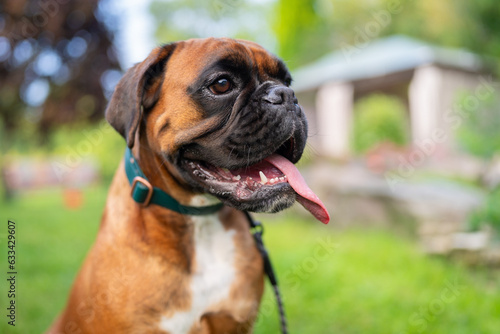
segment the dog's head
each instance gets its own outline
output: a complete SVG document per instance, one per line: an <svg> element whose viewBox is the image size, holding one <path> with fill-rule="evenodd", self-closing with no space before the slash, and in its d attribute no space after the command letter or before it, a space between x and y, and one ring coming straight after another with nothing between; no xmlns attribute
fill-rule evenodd
<svg viewBox="0 0 500 334"><path fill-rule="evenodd" d="M128 70L117 86L106 112L106 119L126 140L129 147L136 145L147 146L161 162L158 168L173 175L177 182L195 191L212 194L227 204L242 210L273 212L289 207L298 199L304 198L316 205L307 192L293 164L299 160L304 149L307 135L307 121L290 85L291 77L284 63L255 43L240 40L211 38L189 40L166 45L153 50L147 59Z"/></svg>

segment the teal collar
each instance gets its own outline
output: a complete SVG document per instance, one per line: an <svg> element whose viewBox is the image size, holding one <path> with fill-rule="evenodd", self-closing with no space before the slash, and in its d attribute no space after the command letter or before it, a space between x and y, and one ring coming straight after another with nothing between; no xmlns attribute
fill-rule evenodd
<svg viewBox="0 0 500 334"><path fill-rule="evenodd" d="M145 207L151 204L155 204L182 214L191 215L208 215L216 212L222 208L223 204L221 203L209 206L200 207L186 206L181 204L167 193L160 189L151 185L151 184L143 173L131 151L128 147L125 153L125 169L127 177L131 186L131 196L135 201Z"/></svg>

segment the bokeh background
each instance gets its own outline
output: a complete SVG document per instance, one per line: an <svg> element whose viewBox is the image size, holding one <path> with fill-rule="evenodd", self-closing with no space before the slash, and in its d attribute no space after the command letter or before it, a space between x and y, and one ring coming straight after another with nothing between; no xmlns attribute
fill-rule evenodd
<svg viewBox="0 0 500 334"><path fill-rule="evenodd" d="M0 268L7 275L7 219L16 221L17 310L16 327L9 326L5 314L8 301L6 279L0 279L1 333L41 333L63 307L74 277L96 235L108 187L126 145L103 119L103 112L116 83L127 68L145 58L151 48L166 42L196 37L224 36L254 40L285 60L295 79L293 85L310 121L310 139L300 167L307 181L329 208L333 222L323 227L299 207L274 215L257 215L266 225L265 239L277 270L292 333L498 333L500 326L500 111L499 99L500 5L497 0L209 0L125 0L1 0L0 5L0 86L1 252ZM254 333L278 333L278 319L272 294L267 290Z"/></svg>

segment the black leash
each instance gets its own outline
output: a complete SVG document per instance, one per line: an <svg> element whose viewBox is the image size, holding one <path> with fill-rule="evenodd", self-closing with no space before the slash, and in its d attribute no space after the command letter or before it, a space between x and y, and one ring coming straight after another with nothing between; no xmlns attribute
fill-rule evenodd
<svg viewBox="0 0 500 334"><path fill-rule="evenodd" d="M284 307L276 276L268 253L265 247L263 242L262 237L264 231L263 226L260 222L254 220L252 216L248 212L244 211L247 218L255 241L258 249L263 259L264 267L264 272L268 277L273 289L278 307L280 319L281 334L288 334L286 315L285 314Z"/></svg>

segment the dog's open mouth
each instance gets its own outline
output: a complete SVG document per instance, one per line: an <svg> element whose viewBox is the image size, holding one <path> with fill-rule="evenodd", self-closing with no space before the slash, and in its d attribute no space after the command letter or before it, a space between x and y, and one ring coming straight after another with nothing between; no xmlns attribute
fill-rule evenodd
<svg viewBox="0 0 500 334"><path fill-rule="evenodd" d="M203 184L205 189L218 197L229 198L240 203L277 198L273 202L278 204L272 211L278 211L291 205L295 199L316 218L325 224L329 222L329 215L324 205L308 186L300 173L293 163L283 156L275 153L259 162L246 167L231 170L214 166L207 162L191 160L186 162L187 169L196 181ZM296 196L287 204L280 203L280 198L290 197L290 193Z"/></svg>

